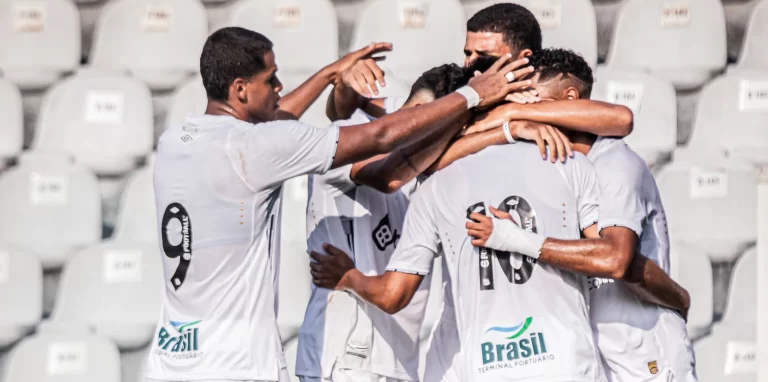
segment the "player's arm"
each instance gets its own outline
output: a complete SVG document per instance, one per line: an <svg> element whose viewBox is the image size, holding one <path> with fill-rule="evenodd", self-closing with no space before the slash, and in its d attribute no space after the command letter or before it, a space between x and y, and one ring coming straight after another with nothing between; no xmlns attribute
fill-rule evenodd
<svg viewBox="0 0 768 382"><path fill-rule="evenodd" d="M639 254L634 256L630 264L623 281L625 281L630 290L643 300L675 310L681 314L683 318L687 320L687 316L690 306L690 295L688 291L670 278L668 274L654 262L645 256Z"/></svg>
<svg viewBox="0 0 768 382"><path fill-rule="evenodd" d="M570 100L566 101L555 101L530 104L522 104L509 103L498 107L478 118L473 131L480 131L498 127L507 121L516 120L527 120L557 126L571 130L589 133L601 136L608 136L625 137L633 131L633 114L631 110L624 106L589 100Z"/></svg>
<svg viewBox="0 0 768 382"><path fill-rule="evenodd" d="M382 69L378 66L377 62L385 59L381 57L367 57L358 61L341 73L337 81L335 81L333 90L329 96L326 106L326 114L331 121L349 119L357 109L363 110L370 115L378 118L384 115L384 98L372 98L379 95L377 83L386 87L385 75Z"/></svg>
<svg viewBox="0 0 768 382"><path fill-rule="evenodd" d="M340 128L336 153L332 166L334 168L361 161L376 155L387 153L412 144L438 131L450 128L455 121L464 119L470 116L467 100L463 95L456 92L430 103L398 111L367 124ZM509 83L504 75L512 71L517 79L531 72L533 67L527 66L527 58L508 63L510 56L506 55L483 74L471 79L468 86L478 94L481 100L478 106L490 106L502 100L509 92L530 87L531 80Z"/></svg>
<svg viewBox="0 0 768 382"><path fill-rule="evenodd" d="M356 269L353 262L346 253L326 243L323 247L328 255L323 255L312 251L311 256L316 262L310 264L313 281L317 286L329 289L350 291L369 303L390 314L395 314L408 305L418 289L424 277L423 275L389 271L379 276L366 276Z"/></svg>
<svg viewBox="0 0 768 382"><path fill-rule="evenodd" d="M301 85L290 93L280 99L278 115L280 119L299 119L306 111L317 99L322 93L328 85L341 82L342 74L358 62L378 53L392 50L392 45L388 43L372 43L366 47L357 51L348 54L339 60L329 65L322 69Z"/></svg>
<svg viewBox="0 0 768 382"><path fill-rule="evenodd" d="M573 146L568 137L559 130L549 125L527 121L511 121L509 125L510 136L515 140L526 140L535 142L539 148L542 158L546 160L548 153L546 147L550 147L549 156L553 162L559 158L562 162L573 154ZM453 142L434 164L427 169L426 173L430 174L441 170L457 160L476 153L490 146L507 144L511 143L501 127L494 129L466 135Z"/></svg>

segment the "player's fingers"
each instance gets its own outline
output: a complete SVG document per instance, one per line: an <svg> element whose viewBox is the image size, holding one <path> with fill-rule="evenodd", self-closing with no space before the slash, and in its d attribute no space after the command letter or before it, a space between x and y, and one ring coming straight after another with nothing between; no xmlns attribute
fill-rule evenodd
<svg viewBox="0 0 768 382"><path fill-rule="evenodd" d="M367 65L361 65L360 72L362 76L363 76L368 87L372 93L372 95L378 95L378 88L376 84L376 79L374 74Z"/></svg>
<svg viewBox="0 0 768 382"><path fill-rule="evenodd" d="M475 212L471 214L470 215L470 219L478 223L489 222L490 222L490 218L483 214L482 214Z"/></svg>
<svg viewBox="0 0 768 382"><path fill-rule="evenodd" d="M557 133L553 127L547 125L547 129L552 138L553 142L555 143L557 152L557 156L560 160L563 164L566 160L566 154L564 144L561 137Z"/></svg>
<svg viewBox="0 0 768 382"><path fill-rule="evenodd" d="M476 77L481 75L483 74L479 71L475 71L474 73L474 77Z"/></svg>
<svg viewBox="0 0 768 382"><path fill-rule="evenodd" d="M541 134L537 134L534 139L534 140L540 151L540 153L542 157L542 159L546 159L547 157L545 142L541 136Z"/></svg>
<svg viewBox="0 0 768 382"><path fill-rule="evenodd" d="M566 135L559 129L558 128L554 128L555 133L559 135L564 144L567 156L572 158L573 156L573 144L570 140L567 135Z"/></svg>
<svg viewBox="0 0 768 382"><path fill-rule="evenodd" d="M487 239L489 233L481 231L477 230L468 230L468 236L478 239Z"/></svg>
<svg viewBox="0 0 768 382"><path fill-rule="evenodd" d="M515 79L521 78L524 76L533 72L533 67L528 65L528 58L523 58L508 63L499 70L503 75L505 75L510 72L514 72L512 73L515 74Z"/></svg>
<svg viewBox="0 0 768 382"><path fill-rule="evenodd" d="M329 255L336 256L346 256L345 252L330 244L326 243L323 244L323 248Z"/></svg>
<svg viewBox="0 0 768 382"><path fill-rule="evenodd" d="M479 239L475 239L471 241L471 244L475 247L484 247L486 242L485 240Z"/></svg>
<svg viewBox="0 0 768 382"><path fill-rule="evenodd" d="M532 81L530 80L525 80L523 81L513 82L507 85L505 89L507 93L512 93L527 89L532 85Z"/></svg>
<svg viewBox="0 0 768 382"><path fill-rule="evenodd" d="M468 230L487 231L491 226L492 228L492 223L490 222L479 223L473 222L468 222L464 227Z"/></svg>
<svg viewBox="0 0 768 382"><path fill-rule="evenodd" d="M541 133L542 137L546 143L546 144L549 148L549 152L550 162L555 163L557 159L556 145L552 137L549 132L545 130Z"/></svg>
<svg viewBox="0 0 768 382"><path fill-rule="evenodd" d="M496 73L511 59L512 55L508 53L499 58L486 72L487 73Z"/></svg>
<svg viewBox="0 0 768 382"><path fill-rule="evenodd" d="M393 50L393 43L382 42L380 43L373 43L371 47L369 44L368 51L366 55L366 56L370 56L376 54L384 52L388 52Z"/></svg>
<svg viewBox="0 0 768 382"><path fill-rule="evenodd" d="M354 77L357 84L360 90L358 92L362 95L371 99L372 95L366 81L365 77L362 72L357 72Z"/></svg>
<svg viewBox="0 0 768 382"><path fill-rule="evenodd" d="M526 66L516 70L508 70L511 71L514 77L512 77L516 80L522 79L529 75L529 74L533 73L534 69L532 66ZM507 73L507 68L514 64L514 62L503 69L502 68L502 73Z"/></svg>
<svg viewBox="0 0 768 382"><path fill-rule="evenodd" d="M383 87L387 86L386 85L385 79L385 75L382 69L372 60L367 60L363 63L370 69L374 76L376 80Z"/></svg>
<svg viewBox="0 0 768 382"><path fill-rule="evenodd" d="M511 215L507 212L502 211L493 207L490 207L490 210L493 215L497 218L501 219L505 219L514 221L514 220Z"/></svg>
<svg viewBox="0 0 768 382"><path fill-rule="evenodd" d="M505 98L506 101L518 104L524 104L528 103L528 102L525 97L524 97L519 93L515 92L517 93L512 93L507 95Z"/></svg>
<svg viewBox="0 0 768 382"><path fill-rule="evenodd" d="M358 82L355 74L350 74L345 78L344 82L350 87L357 93L362 96L365 96L365 93Z"/></svg>
<svg viewBox="0 0 768 382"><path fill-rule="evenodd" d="M314 260L320 263L327 261L327 255L321 254L317 252L313 251L310 253L310 257Z"/></svg>

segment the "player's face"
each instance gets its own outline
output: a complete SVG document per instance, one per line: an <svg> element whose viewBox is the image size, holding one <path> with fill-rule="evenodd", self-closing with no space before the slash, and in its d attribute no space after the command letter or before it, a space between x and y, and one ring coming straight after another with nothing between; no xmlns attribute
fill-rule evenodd
<svg viewBox="0 0 768 382"><path fill-rule="evenodd" d="M504 41L502 33L484 32L467 32L464 50L465 57L464 66L467 67L479 57L486 56L500 57L509 53L514 53L510 47Z"/></svg>
<svg viewBox="0 0 768 382"><path fill-rule="evenodd" d="M263 122L276 120L280 97L279 93L284 88L277 76L277 66L275 63L275 57L273 52L269 52L264 56L265 68L254 76L246 83L244 96L247 101L247 107L252 122Z"/></svg>

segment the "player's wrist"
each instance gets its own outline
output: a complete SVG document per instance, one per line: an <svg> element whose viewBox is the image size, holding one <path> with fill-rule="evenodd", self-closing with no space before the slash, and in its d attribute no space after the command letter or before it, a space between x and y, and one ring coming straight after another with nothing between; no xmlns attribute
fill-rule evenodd
<svg viewBox="0 0 768 382"><path fill-rule="evenodd" d="M482 98L478 92L475 89L468 85L466 85L456 90L455 92L461 95L466 99L467 103L467 108L468 110L476 107L482 102Z"/></svg>
<svg viewBox="0 0 768 382"><path fill-rule="evenodd" d="M356 268L353 268L344 273L344 274L339 281L337 289L341 290L350 291L354 292L359 281L361 274Z"/></svg>
<svg viewBox="0 0 768 382"><path fill-rule="evenodd" d="M536 233L526 231L518 226L510 220L504 219L493 218L493 231L486 242L486 246L499 251L520 253L527 256L537 259L547 238Z"/></svg>

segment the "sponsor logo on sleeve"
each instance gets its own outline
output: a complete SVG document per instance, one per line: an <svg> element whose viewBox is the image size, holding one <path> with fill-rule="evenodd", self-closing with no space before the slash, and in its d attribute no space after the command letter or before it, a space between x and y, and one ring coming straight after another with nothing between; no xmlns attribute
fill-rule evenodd
<svg viewBox="0 0 768 382"><path fill-rule="evenodd" d="M492 327L486 330L484 336L492 339L480 344L480 350L482 358L482 367L478 370L480 374L503 369L513 369L529 367L536 364L555 360L556 356L548 351L544 333L530 330L534 317L528 317L522 322L516 325L508 327Z"/></svg>
<svg viewBox="0 0 768 382"><path fill-rule="evenodd" d="M199 343L199 329L198 325L201 320L190 322L184 322L170 321L171 328L161 327L157 336L155 350L156 354L178 360L194 359L202 357L204 353L200 350Z"/></svg>

